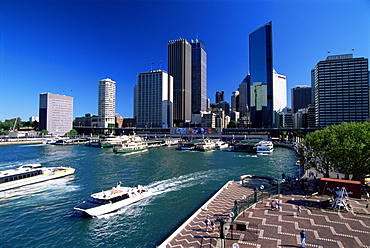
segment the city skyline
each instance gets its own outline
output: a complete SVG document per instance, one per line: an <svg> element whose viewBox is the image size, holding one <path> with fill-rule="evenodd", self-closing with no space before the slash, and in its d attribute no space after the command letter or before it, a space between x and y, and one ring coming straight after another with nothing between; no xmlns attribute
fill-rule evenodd
<svg viewBox="0 0 370 248"><path fill-rule="evenodd" d="M110 78L117 83L117 93L116 112L126 118L133 116L133 89L138 73L160 68L168 72L167 41L180 38L203 40L207 45L207 96L214 104L216 91L225 91L225 101L231 103L231 95L249 72L248 51L248 35L257 28L271 21L273 22L273 37L274 69L287 77L287 101L290 108L290 90L297 85L310 85L311 69L329 55L336 55L354 53L354 57L370 58L370 34L370 18L368 14L370 5L367 1L265 1L156 1L16 1L5 0L0 3L0 21L3 27L0 37L0 120L21 117L23 121L38 114L38 95L43 92L70 95L74 98L74 117L83 116L87 113L97 114L97 94L96 81L102 78Z"/></svg>

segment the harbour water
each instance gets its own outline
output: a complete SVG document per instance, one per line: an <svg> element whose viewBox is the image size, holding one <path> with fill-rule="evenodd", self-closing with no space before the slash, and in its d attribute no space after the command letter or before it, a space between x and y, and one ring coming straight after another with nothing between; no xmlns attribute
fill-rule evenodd
<svg viewBox="0 0 370 248"><path fill-rule="evenodd" d="M238 180L239 175L250 174L264 175L280 178L282 173L292 176L298 175L298 168L294 165L297 158L293 150L276 147L273 153L268 155L259 155L215 150L207 152L176 151L174 147L151 148L147 151L133 154L114 154L111 149L102 149L82 146L22 145L0 146L0 170L18 167L22 164L39 163L45 166L69 166L77 169L75 175L7 191L0 192L0 247L156 247L177 228L219 189L229 180ZM107 189L116 185L120 181L126 186L145 185L155 192L154 196L106 215L96 218L86 218L72 208L83 201L92 193Z"/></svg>

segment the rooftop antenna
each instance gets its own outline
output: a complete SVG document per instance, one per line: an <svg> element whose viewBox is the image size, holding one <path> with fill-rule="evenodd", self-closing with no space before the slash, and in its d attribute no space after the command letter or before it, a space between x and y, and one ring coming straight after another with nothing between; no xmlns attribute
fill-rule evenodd
<svg viewBox="0 0 370 248"><path fill-rule="evenodd" d="M160 61L160 69L161 71L161 66L163 62L164 61Z"/></svg>
<svg viewBox="0 0 370 248"><path fill-rule="evenodd" d="M70 96L72 96L72 90L70 90Z"/></svg>
<svg viewBox="0 0 370 248"><path fill-rule="evenodd" d="M151 72L153 70L153 66L154 62L151 62Z"/></svg>
<svg viewBox="0 0 370 248"><path fill-rule="evenodd" d="M196 42L198 42L198 33L196 33Z"/></svg>

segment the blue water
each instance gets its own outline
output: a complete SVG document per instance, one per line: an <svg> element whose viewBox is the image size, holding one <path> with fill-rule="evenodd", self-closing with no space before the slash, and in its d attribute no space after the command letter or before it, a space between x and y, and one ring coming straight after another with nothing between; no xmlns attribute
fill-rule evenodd
<svg viewBox="0 0 370 248"><path fill-rule="evenodd" d="M10 146L0 146L0 170L17 167L22 164L40 163L46 166L68 166L76 168L75 175L12 190L0 192L0 247L155 247L160 244L219 189L229 180L237 180L240 175L249 174L265 175L280 178L282 173L294 176L298 173L295 163L297 159L293 150L277 147L271 155L261 155L220 151L200 152L178 151L171 147L153 148L146 152L125 155L115 154L109 149L103 149L81 146L23 145L12 145ZM114 187L119 180L126 186L146 185L154 191L156 195L112 213L96 218L86 218L72 209L92 193Z"/></svg>

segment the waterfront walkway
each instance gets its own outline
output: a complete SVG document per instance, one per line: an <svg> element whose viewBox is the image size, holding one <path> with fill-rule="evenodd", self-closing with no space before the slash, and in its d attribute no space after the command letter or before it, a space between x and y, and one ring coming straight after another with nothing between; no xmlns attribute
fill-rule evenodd
<svg viewBox="0 0 370 248"><path fill-rule="evenodd" d="M177 247L246 247L300 247L300 231L304 229L307 234L306 247L370 247L370 212L369 203L364 199L358 199L350 198L351 212L336 211L326 207L330 197L311 193L318 189L312 185L307 187L302 191L299 184L282 188L283 193L253 205L236 218L232 224L229 215L234 205L234 200L241 200L244 195L250 195L254 190L243 186L238 182L229 182L221 189L177 230L158 247L164 248ZM226 233L225 239L220 239L219 218L225 218L227 222L225 225ZM216 223L216 230L212 231L210 227L206 230L204 219L208 218ZM281 205L281 209L271 209L270 202L276 199ZM298 206L301 206L301 213L297 211Z"/></svg>

